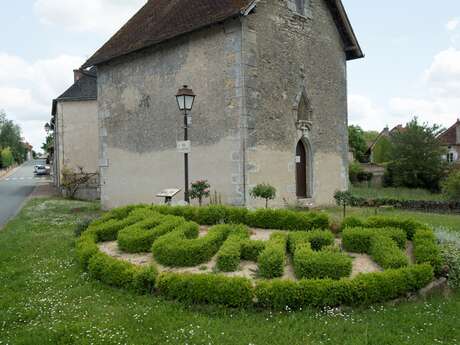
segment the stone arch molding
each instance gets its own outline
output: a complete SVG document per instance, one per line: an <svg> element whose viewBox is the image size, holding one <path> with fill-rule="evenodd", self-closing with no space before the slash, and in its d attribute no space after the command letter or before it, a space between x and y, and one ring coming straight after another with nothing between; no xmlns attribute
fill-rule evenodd
<svg viewBox="0 0 460 345"><path fill-rule="evenodd" d="M293 112L294 118L296 122L296 128L302 132L302 136L308 137L312 129L313 124L312 119L313 112L310 100L307 94L305 87L302 87L300 92L296 96L293 107Z"/></svg>

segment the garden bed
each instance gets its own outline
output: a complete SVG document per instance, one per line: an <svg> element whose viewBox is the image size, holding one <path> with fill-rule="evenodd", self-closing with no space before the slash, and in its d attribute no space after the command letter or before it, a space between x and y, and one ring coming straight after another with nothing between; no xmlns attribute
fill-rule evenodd
<svg viewBox="0 0 460 345"><path fill-rule="evenodd" d="M234 307L256 306L274 308L313 306L364 305L390 300L415 292L429 284L441 270L440 253L431 230L416 222L374 217L365 222L355 219L345 220L341 245L329 229L329 220L324 214L300 213L283 210L260 210L254 211L220 206L203 208L181 207L131 206L111 211L90 225L77 242L77 251L80 261L93 277L114 286L123 287L143 293L158 293L168 298L194 304L218 304ZM408 240L414 240L415 265L411 261L406 250ZM261 230L259 225L267 225L268 230ZM192 221L201 219L202 227ZM274 231L274 224L284 231ZM144 253L150 250L153 255Z"/></svg>

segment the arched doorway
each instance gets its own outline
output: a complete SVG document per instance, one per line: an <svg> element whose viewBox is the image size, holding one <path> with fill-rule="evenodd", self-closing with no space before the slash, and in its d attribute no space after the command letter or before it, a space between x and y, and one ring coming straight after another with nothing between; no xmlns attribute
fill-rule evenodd
<svg viewBox="0 0 460 345"><path fill-rule="evenodd" d="M301 139L297 144L296 153L296 193L298 198L307 198L311 197L310 184L310 163L311 165L310 157L310 153L309 149Z"/></svg>

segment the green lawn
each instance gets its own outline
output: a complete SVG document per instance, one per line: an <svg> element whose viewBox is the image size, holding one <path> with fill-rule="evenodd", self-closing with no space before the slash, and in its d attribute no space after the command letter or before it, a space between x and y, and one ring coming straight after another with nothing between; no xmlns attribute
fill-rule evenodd
<svg viewBox="0 0 460 345"><path fill-rule="evenodd" d="M440 201L444 201L445 199L444 195L440 194L433 194L427 190L421 189L397 188L376 188L361 186L353 186L351 190L353 194L358 197L369 198L384 198L402 200L417 200Z"/></svg>
<svg viewBox="0 0 460 345"><path fill-rule="evenodd" d="M428 213L409 211L391 208L380 208L376 210L375 208L363 208L349 207L347 210L347 216L369 217L377 214L380 215L393 216L398 217L413 218L430 226L436 229L439 228L445 228L446 230L455 231L460 233L460 215L454 214L444 214ZM339 222L343 219L343 209L338 207L328 208L321 211L328 213L334 221Z"/></svg>
<svg viewBox="0 0 460 345"><path fill-rule="evenodd" d="M214 307L198 306L190 307L151 296L138 296L121 290L113 289L93 280L78 267L74 257L74 242L73 231L77 222L82 219L97 214L98 210L96 204L55 200L32 200L21 213L0 232L0 344L28 344L33 345L58 344L170 344L263 345L267 344L312 345L326 344L343 345L424 345L443 344L454 345L460 343L460 294L455 294L448 299L439 296L426 301L412 302L396 306L376 306L370 309L316 311L310 309L297 312L275 312L251 310L238 311ZM442 222L440 217L438 224L452 224L453 220ZM339 211L330 210L333 215Z"/></svg>

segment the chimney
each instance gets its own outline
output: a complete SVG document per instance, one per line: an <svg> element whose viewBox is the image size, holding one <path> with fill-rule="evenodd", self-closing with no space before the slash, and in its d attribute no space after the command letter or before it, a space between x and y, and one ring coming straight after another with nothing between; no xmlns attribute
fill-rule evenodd
<svg viewBox="0 0 460 345"><path fill-rule="evenodd" d="M75 69L74 72L74 82L76 82L82 78L83 76L83 74L81 70L77 69Z"/></svg>

